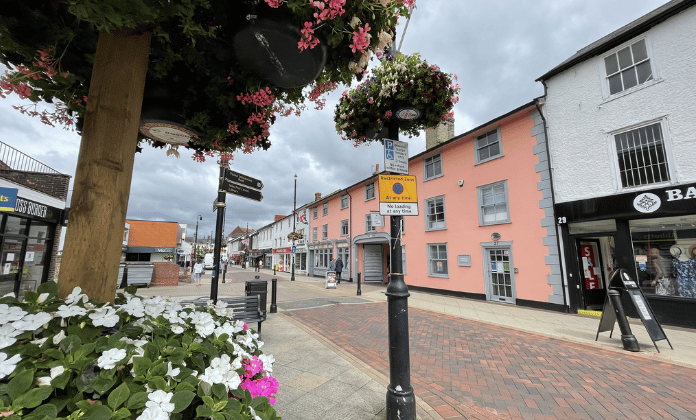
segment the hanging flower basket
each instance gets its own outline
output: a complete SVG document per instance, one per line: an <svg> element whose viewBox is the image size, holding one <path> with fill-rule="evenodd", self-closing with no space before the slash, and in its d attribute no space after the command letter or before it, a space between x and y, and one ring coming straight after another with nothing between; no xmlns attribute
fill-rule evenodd
<svg viewBox="0 0 696 420"><path fill-rule="evenodd" d="M430 65L417 53L410 56L399 54L395 57L388 57L383 60L380 66L373 70L368 78L354 89L344 92L335 110L334 120L337 132L343 134L343 140L350 140L356 145L381 139L387 134L385 128L389 122L398 121L400 132L410 136L418 136L420 129L434 127L442 121L452 118L452 108L458 101L459 86L455 84L456 76L442 72L437 65Z"/></svg>
<svg viewBox="0 0 696 420"><path fill-rule="evenodd" d="M297 232L292 232L287 235L288 240L293 241L300 240L304 238L304 236L302 232L299 232L295 231Z"/></svg>
<svg viewBox="0 0 696 420"><path fill-rule="evenodd" d="M324 106L323 94L336 88L339 83L350 84L353 77L361 77L373 53L391 45L398 16L409 16L414 0L365 1L299 0L230 1L226 0L157 2L142 0L142 7L114 10L110 2L53 2L51 7L26 3L4 11L0 16L0 61L8 65L11 71L0 77L0 98L12 94L34 102L45 101L55 104L55 112L37 112L31 106L19 107L21 112L37 116L46 124L71 127L77 119L85 116L95 51L100 32L136 28L152 30L152 37L146 89L157 84L165 85L169 100L152 105L146 95L138 140L156 147L181 146L194 150L194 159L201 161L215 153L251 152L270 147L270 128L278 116L298 115L312 101L318 109ZM254 64L255 54L248 55L248 41L258 35L269 42L265 62ZM27 31L26 21L31 21L42 30ZM264 73L270 64L282 66Z"/></svg>

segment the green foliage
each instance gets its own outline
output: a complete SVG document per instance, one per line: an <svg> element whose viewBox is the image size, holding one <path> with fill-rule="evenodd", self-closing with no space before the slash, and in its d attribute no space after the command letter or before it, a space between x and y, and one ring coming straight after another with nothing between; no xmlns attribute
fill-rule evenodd
<svg viewBox="0 0 696 420"><path fill-rule="evenodd" d="M436 127L439 123L452 117L451 112L453 106L458 100L459 86L454 83L456 76L442 72L437 66L427 64L418 53L408 56L399 53L396 57L387 57L365 82L355 88L345 92L336 108L334 117L337 132L345 134L344 138L353 141L355 145L377 140L368 134L377 133L387 124L396 119L395 112L400 106L410 106L418 109L423 113L419 120L399 121L399 131L410 136L417 136L422 128Z"/></svg>

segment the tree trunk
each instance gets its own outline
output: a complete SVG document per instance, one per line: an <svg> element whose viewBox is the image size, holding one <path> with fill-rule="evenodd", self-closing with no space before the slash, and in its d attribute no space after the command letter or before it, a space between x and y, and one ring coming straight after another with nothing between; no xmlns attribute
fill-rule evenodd
<svg viewBox="0 0 696 420"><path fill-rule="evenodd" d="M110 33L102 32L99 37L93 70L82 138L76 172L67 232L58 283L61 297L66 297L77 285L92 299L103 302L114 302L117 285L117 277L132 175L150 47L151 33L135 34L131 31L123 30Z"/></svg>

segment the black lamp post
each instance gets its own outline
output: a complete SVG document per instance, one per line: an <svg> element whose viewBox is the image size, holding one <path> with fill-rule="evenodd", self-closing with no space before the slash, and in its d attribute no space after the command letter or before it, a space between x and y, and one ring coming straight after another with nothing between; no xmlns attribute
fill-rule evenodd
<svg viewBox="0 0 696 420"><path fill-rule="evenodd" d="M295 232L296 226L296 198L297 180L297 176L295 173L294 178L294 189L293 212L293 233ZM292 258L291 277L291 281L295 281L295 237L293 234L291 253L292 251Z"/></svg>

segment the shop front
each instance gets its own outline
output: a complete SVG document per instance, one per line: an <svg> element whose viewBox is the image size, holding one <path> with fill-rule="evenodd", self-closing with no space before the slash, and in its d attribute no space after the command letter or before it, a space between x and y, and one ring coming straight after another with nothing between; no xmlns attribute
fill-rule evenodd
<svg viewBox="0 0 696 420"><path fill-rule="evenodd" d="M1 252L0 285L0 296L13 292L21 299L25 291L35 291L40 284L49 280L49 275L55 242L62 219L63 209L40 202L27 199L17 195L17 189L7 188L0 188L1 201L0 206L0 248ZM47 200L52 203L58 201L47 196ZM36 196L43 195L36 192Z"/></svg>
<svg viewBox="0 0 696 420"><path fill-rule="evenodd" d="M281 272L287 272L291 271L292 254L292 250L289 246L284 248L277 248L273 249L273 265L277 266L277 270Z"/></svg>
<svg viewBox="0 0 696 420"><path fill-rule="evenodd" d="M556 204L555 209L557 221L561 228L563 238L569 305L572 311L587 309L601 309L606 293L610 271L619 268L627 269L637 281L660 322L666 324L696 329L696 184L688 184Z"/></svg>

